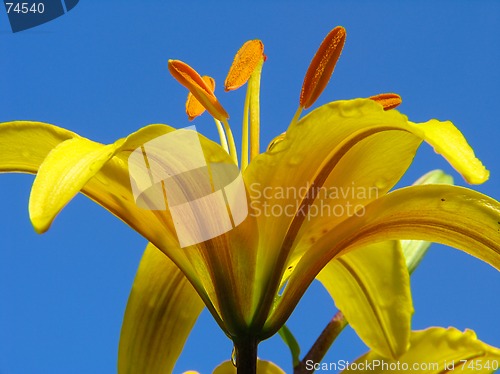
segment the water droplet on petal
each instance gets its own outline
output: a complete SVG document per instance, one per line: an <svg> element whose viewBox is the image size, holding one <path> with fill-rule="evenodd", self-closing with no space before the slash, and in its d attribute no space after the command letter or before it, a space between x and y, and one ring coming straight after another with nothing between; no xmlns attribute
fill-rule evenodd
<svg viewBox="0 0 500 374"><path fill-rule="evenodd" d="M288 163L291 166L297 166L302 161L303 157L299 154L294 154L290 159Z"/></svg>
<svg viewBox="0 0 500 374"><path fill-rule="evenodd" d="M107 186L109 183L108 179L101 173L97 173L95 176L96 179L102 184Z"/></svg>
<svg viewBox="0 0 500 374"><path fill-rule="evenodd" d="M23 158L30 158L31 156L30 152L26 151L22 151L21 154Z"/></svg>
<svg viewBox="0 0 500 374"><path fill-rule="evenodd" d="M387 186L388 185L388 181L386 179L380 178L382 179L378 179L375 183L375 187L377 187L379 189L385 189Z"/></svg>
<svg viewBox="0 0 500 374"><path fill-rule="evenodd" d="M101 165L100 166L100 162L96 161L97 162L93 162L89 167L89 169L91 172L95 172L100 169Z"/></svg>
<svg viewBox="0 0 500 374"><path fill-rule="evenodd" d="M234 367L237 367L236 353L236 349L233 345L233 347L231 355L231 361Z"/></svg>

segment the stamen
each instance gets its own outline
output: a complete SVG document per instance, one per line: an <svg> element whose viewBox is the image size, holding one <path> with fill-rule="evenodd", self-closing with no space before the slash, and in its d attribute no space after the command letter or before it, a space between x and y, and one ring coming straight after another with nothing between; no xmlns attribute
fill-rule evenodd
<svg viewBox="0 0 500 374"><path fill-rule="evenodd" d="M250 40L243 44L243 45L236 54L225 81L225 90L228 91L234 90L242 86L247 82L259 63L264 57L264 44L259 40Z"/></svg>
<svg viewBox="0 0 500 374"><path fill-rule="evenodd" d="M384 110L388 110L393 109L400 105L402 103L402 99L398 94L392 93L383 93L385 94L381 94L369 97L369 99L373 100L382 105L384 109Z"/></svg>
<svg viewBox="0 0 500 374"><path fill-rule="evenodd" d="M229 153L228 143L227 140L224 130L220 121L214 118L219 136L220 140L220 143L223 149L228 153Z"/></svg>
<svg viewBox="0 0 500 374"><path fill-rule="evenodd" d="M244 171L248 165L249 151L249 121L250 97L250 89L248 86L247 89L245 99L243 112L242 129L242 133L241 164L241 171Z"/></svg>
<svg viewBox="0 0 500 374"><path fill-rule="evenodd" d="M238 165L238 161L236 148L234 138L228 122L227 119L223 119L222 122L224 126L225 131L227 135L229 146L229 153L233 160L236 165Z"/></svg>
<svg viewBox="0 0 500 374"><path fill-rule="evenodd" d="M337 26L325 37L314 57L307 71L303 84L300 97L300 106L306 108L310 107L318 98L326 86L333 72L337 61L342 51L345 42L346 32L343 27Z"/></svg>
<svg viewBox="0 0 500 374"><path fill-rule="evenodd" d="M241 157L242 161L241 170L245 169L249 161L259 153L260 115L259 95L260 91L260 77L263 63L267 57L264 54L264 44L259 40L250 40L243 44L236 54L225 81L225 90L228 91L234 90L242 86L248 81L247 91L244 105L242 131L242 153Z"/></svg>
<svg viewBox="0 0 500 374"><path fill-rule="evenodd" d="M189 121L191 121L205 112L205 108L194 96L190 91L187 96L186 107L186 113L188 116ZM211 77L207 76L203 76L202 79L208 86L213 93L215 90L215 80Z"/></svg>
<svg viewBox="0 0 500 374"><path fill-rule="evenodd" d="M229 118L229 116L215 96L213 92L210 88L196 71L188 65L181 61L177 60L169 60L168 65L169 71L176 80L187 88L193 95L208 111L213 117L223 122Z"/></svg>
<svg viewBox="0 0 500 374"><path fill-rule="evenodd" d="M249 113L250 121L250 161L256 157L260 152L260 82L262 69L265 58L261 58L251 75L248 86L250 102L250 115Z"/></svg>

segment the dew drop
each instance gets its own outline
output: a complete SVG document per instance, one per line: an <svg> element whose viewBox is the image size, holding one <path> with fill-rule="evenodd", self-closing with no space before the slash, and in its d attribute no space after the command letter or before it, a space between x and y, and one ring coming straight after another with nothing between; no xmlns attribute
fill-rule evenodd
<svg viewBox="0 0 500 374"><path fill-rule="evenodd" d="M237 349L233 346L232 352L231 355L231 361L234 367L237 367L236 350Z"/></svg>
<svg viewBox="0 0 500 374"><path fill-rule="evenodd" d="M385 189L387 187L388 183L386 179L380 178L382 179L378 179L375 183L375 187L379 189Z"/></svg>
<svg viewBox="0 0 500 374"><path fill-rule="evenodd" d="M102 184L107 186L108 184L109 186L109 182L107 178L100 173L96 174L95 178Z"/></svg>
<svg viewBox="0 0 500 374"><path fill-rule="evenodd" d="M30 158L31 156L30 152L26 151L22 151L21 154L23 158Z"/></svg>
<svg viewBox="0 0 500 374"><path fill-rule="evenodd" d="M100 162L96 161L92 163L89 167L89 169L91 172L95 172L100 169Z"/></svg>
<svg viewBox="0 0 500 374"><path fill-rule="evenodd" d="M301 155L297 154L294 154L290 159L288 163L291 166L295 166L299 165L303 158Z"/></svg>

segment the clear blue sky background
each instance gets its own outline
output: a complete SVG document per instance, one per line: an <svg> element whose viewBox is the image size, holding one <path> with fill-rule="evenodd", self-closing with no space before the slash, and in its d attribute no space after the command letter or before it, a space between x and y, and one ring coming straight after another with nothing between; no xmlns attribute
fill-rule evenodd
<svg viewBox="0 0 500 374"><path fill-rule="evenodd" d="M45 25L12 35L5 12L0 10L0 121L27 119L53 123L102 142L111 142L149 123L167 123L179 128L189 125L184 113L185 90L168 75L167 59L183 59L204 74L213 75L219 84L219 97L232 117L233 131L238 135L244 91L225 95L220 88L236 50L248 39L263 39L268 57L262 77L262 135L264 144L285 130L296 108L304 73L323 36L336 25L346 26L348 33L346 46L330 84L318 102L373 95L382 92L397 92L405 99L400 109L416 122L434 118L451 120L461 129L491 172L491 180L476 189L500 199L499 135L500 69L500 3L496 1L430 1L350 2L330 1L255 3L220 2L212 6L202 2L118 1L82 0L70 13ZM135 271L146 241L109 213L80 195L57 218L50 232L41 236L34 233L26 211L33 176L0 174L0 374L115 373L118 340L122 316ZM488 265L456 250L436 245L412 278L415 309L414 329L436 325L474 329L482 340L500 347L499 298L500 274ZM206 373L231 355L231 343L218 329L208 313L203 313L174 372L192 369ZM306 351L335 312L334 305L319 285L313 285L288 323ZM424 145L401 185L409 184L423 173L438 166L455 175L458 185L465 183L429 146ZM325 360L353 359L366 350L363 345L348 328ZM290 372L290 356L278 337L261 344L260 357L277 362ZM206 115L195 122L199 130L216 140L212 120Z"/></svg>

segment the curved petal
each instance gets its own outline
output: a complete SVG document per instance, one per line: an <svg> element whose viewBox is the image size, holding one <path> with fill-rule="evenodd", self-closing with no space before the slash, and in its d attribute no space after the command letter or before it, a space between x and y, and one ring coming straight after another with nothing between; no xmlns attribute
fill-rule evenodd
<svg viewBox="0 0 500 374"><path fill-rule="evenodd" d="M297 241L290 256L290 262L302 255L318 238L344 220L355 214L360 209L379 197L384 195L395 185L411 163L421 141L412 134L404 131L386 131L382 133L372 135L356 144L346 153L331 172L322 187L317 189L317 196L308 209L308 216L301 226L297 236Z"/></svg>
<svg viewBox="0 0 500 374"><path fill-rule="evenodd" d="M445 185L424 185L409 187L397 190L373 202L367 206L362 215L354 216L338 225L334 230L326 234L303 256L291 276L280 303L275 312L276 322L272 317L268 323L276 323L281 320L282 307L287 310L296 303L309 284L330 259L348 251L381 241L399 239L413 239L437 242L460 249L500 269L500 203L489 197L467 188Z"/></svg>
<svg viewBox="0 0 500 374"><path fill-rule="evenodd" d="M76 134L69 131L46 123L27 121L14 121L10 122L0 123L0 172L15 172L36 173L40 165L46 157L49 152L60 143L66 140L80 137Z"/></svg>
<svg viewBox="0 0 500 374"><path fill-rule="evenodd" d="M344 166L345 170L356 170L344 160L350 159L360 166L374 158L380 158L371 172L362 166L359 176L366 175L365 185L360 186L366 196L377 195L371 198L360 198L366 204L387 192L401 176L411 162L418 144L422 140L427 140L437 148L440 138L434 135L442 128L445 133L454 126L450 123L443 127L439 121L432 121L422 126L409 123L405 117L394 110L384 111L381 105L368 99L334 102L317 109L297 123L292 123L284 139L267 152L259 156L245 171L245 177L251 191L253 213L257 218L262 240L259 253L259 261L262 265L260 277L273 286L281 283L283 272L270 272L268 268L285 269L292 264L316 242L318 238L335 227L323 227L330 221L317 218L325 215L321 209L313 209L317 204L345 208L335 224L359 212L365 205L356 203L347 214L345 209L350 201L353 181L338 171ZM469 164L477 163L473 152L463 138L455 137L453 147L443 146L445 156L450 157L459 154L467 158L455 165L465 177L472 179L485 171L480 168L469 168ZM324 192L337 185L344 195L348 186L352 186L346 197L337 201L325 203ZM393 136L405 139L404 151L391 153L393 148L386 145L388 140L397 145L397 140ZM263 303L264 308L271 307L275 294L274 289L268 291ZM373 142L374 149L379 148L377 156L364 150L363 142ZM393 168L385 170L381 155L389 153ZM368 193L371 188L377 189L378 194ZM266 279L266 274L272 273L271 278ZM428 127L434 131L424 131Z"/></svg>
<svg viewBox="0 0 500 374"><path fill-rule="evenodd" d="M459 130L449 121L444 122L440 122L436 120L432 120L425 123L419 124L409 123L411 131L423 139L431 145L437 153L443 155L448 161L464 178L468 183L475 184L480 184L485 182L489 177L489 173L479 159L476 158L472 148L468 145L466 140Z"/></svg>
<svg viewBox="0 0 500 374"><path fill-rule="evenodd" d="M257 364L257 374L285 374L285 372L275 364L271 362L258 359ZM216 368L214 369L213 374L236 374L237 372L236 368L231 361L225 361Z"/></svg>
<svg viewBox="0 0 500 374"><path fill-rule="evenodd" d="M256 265L254 249L258 238L253 219L248 218L246 200L243 205L237 192L241 190L241 177L234 178L236 167L229 156L219 145L188 129L183 133L192 135L185 141L187 137L175 137L175 150L164 147L155 140L174 131L178 134L183 130L177 130L165 125L150 125L109 146L91 142L52 125L37 123L16 122L0 125L0 142L9 146L0 149L0 170L36 173L46 158L48 163L37 176L43 189L35 190L33 199L44 217L44 226L48 226L60 209L70 200L74 192L83 185L82 192L124 221L141 234L162 251L181 268L197 290L218 323L228 333L227 325L251 321L258 298L253 290L259 288L259 284L253 282ZM188 152L197 147L199 159L207 164L217 194L217 201L207 199L201 208L212 213L216 202L221 206L221 189L225 190L224 214L228 214L226 203L231 206L232 223L243 220L237 227L224 234L186 248L180 248L179 240L172 213L165 204L164 183L165 173L193 161L195 157ZM172 186L174 200L191 200L192 194L207 195L208 179L198 178L201 174L187 173L186 180ZM218 220L202 217L207 225L219 225ZM136 164L144 161L143 149L147 149L148 162L146 166ZM142 172L136 178L131 167ZM63 142L72 136L79 141ZM114 155L106 163L110 150ZM186 213L196 214L195 207ZM186 155L180 158L175 157L179 152ZM165 205L158 209L157 200ZM169 158L165 159L165 152L171 152ZM28 157L30 152L37 155L32 158ZM134 153L139 156L129 160ZM53 204L54 197L60 200ZM182 188L186 183L190 189Z"/></svg>
<svg viewBox="0 0 500 374"><path fill-rule="evenodd" d="M405 257L408 270L411 275L416 268L417 268L430 247L431 242L418 240L401 240L400 242ZM454 184L453 177L445 173L441 170L432 170L419 178L413 185L434 184L445 184L452 185Z"/></svg>
<svg viewBox="0 0 500 374"><path fill-rule="evenodd" d="M32 188L29 206L31 220L36 231L42 233L48 230L53 219L60 211L104 165L115 153L121 144L113 144L106 146L101 145L83 138L74 138L62 142L51 151L42 163L39 169Z"/></svg>
<svg viewBox="0 0 500 374"><path fill-rule="evenodd" d="M140 373L157 374L171 372L196 321L204 306L203 302L187 279L174 263L157 248L150 244L146 248L137 272L128 302L123 322L120 339L118 358L118 374L133 374Z"/></svg>
<svg viewBox="0 0 500 374"><path fill-rule="evenodd" d="M455 371L468 374L479 373L485 374L494 372L500 368L500 349L488 345L478 340L475 333L470 330L462 332L454 328L439 328L435 327L420 331L416 331L412 333L410 350L396 361L386 359L374 352L370 352L362 356L352 363L343 373L353 373L370 371L372 373L405 373L410 372L432 374L443 374Z"/></svg>
<svg viewBox="0 0 500 374"><path fill-rule="evenodd" d="M362 340L373 350L384 357L396 359L408 350L411 328L411 317L413 313L409 276L405 263L405 259L398 241L388 241L371 245L346 254L328 263L316 277L326 288L334 300L337 307L345 316L347 320Z"/></svg>
<svg viewBox="0 0 500 374"><path fill-rule="evenodd" d="M267 152L256 157L245 171L244 175L251 200L252 214L257 218L261 240L257 261L261 264L259 278L273 286L281 281L282 273L268 269L282 269L287 267L310 246L310 240L316 240L319 233L328 230L330 222L335 217L309 217L303 207L312 203L311 190L319 188L329 193L331 188L340 191L340 197L330 199L326 205L344 208L351 196L343 198L341 193L351 192L354 183L364 183L359 187L365 190L372 187L378 192L361 198L366 203L388 191L401 177L411 162L421 140L408 132L407 118L396 111L384 111L382 106L368 99L338 101L323 106L313 111L298 122L292 123L283 140L276 144ZM355 162L356 167L349 167L347 161L339 168L350 173L345 177L340 173L330 174L348 152L353 150L350 161ZM305 240L297 247L297 252L289 259L291 250L302 224L308 225L302 231ZM371 164L372 168L367 167L356 171L358 166L373 159L379 161ZM275 293L268 288L266 295L266 303L271 303ZM391 163L392 169L385 169L384 163ZM340 214L338 221L347 218ZM391 148L385 144L390 139ZM363 148L361 142L368 148Z"/></svg>
<svg viewBox="0 0 500 374"><path fill-rule="evenodd" d="M127 159L129 154L142 143L164 134L174 129L163 125L151 125L130 136L122 146L121 152L113 157L100 168L93 168L94 176L82 187L82 192L120 218L151 241L168 248L172 248L178 245L173 233L172 226L163 214L149 210L139 208L136 203L130 187L130 177L128 171ZM0 124L0 172L12 172L37 173L41 165L51 151L62 143L70 139L78 139L84 142L98 154L95 150L106 146L96 143L92 146L76 134L56 126L39 122L15 121ZM66 180L66 186L71 186L71 180ZM58 204L63 206L68 202L64 200ZM188 268L187 261L183 261L186 269ZM53 210L51 220L57 212ZM79 141L68 144L81 144ZM37 204L43 205L41 201Z"/></svg>

